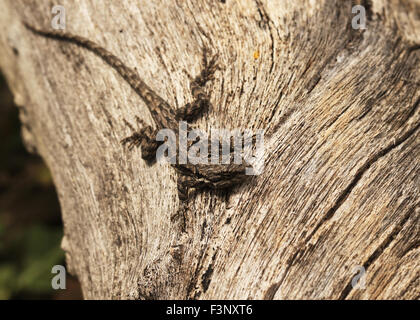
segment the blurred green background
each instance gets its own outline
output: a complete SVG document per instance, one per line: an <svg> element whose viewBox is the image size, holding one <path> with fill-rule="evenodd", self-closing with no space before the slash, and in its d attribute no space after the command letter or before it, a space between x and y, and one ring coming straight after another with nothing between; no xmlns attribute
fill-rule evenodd
<svg viewBox="0 0 420 320"><path fill-rule="evenodd" d="M57 264L64 265L64 253L60 247L62 232L62 224L59 204L50 173L40 157L29 154L25 149L21 139L18 109L13 103L13 98L2 75L0 73L0 133L1 137L0 150L1 157L0 162L0 300L9 299L82 299L80 287L76 279L67 274L65 290L53 290L50 282L55 275L51 273L52 267Z"/></svg>

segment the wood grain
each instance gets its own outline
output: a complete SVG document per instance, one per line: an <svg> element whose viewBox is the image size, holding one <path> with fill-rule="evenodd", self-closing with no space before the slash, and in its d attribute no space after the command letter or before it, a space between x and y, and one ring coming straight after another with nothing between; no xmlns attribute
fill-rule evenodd
<svg viewBox="0 0 420 320"><path fill-rule="evenodd" d="M420 99L420 2L415 0L323 1L300 0L180 1L60 1L67 11L67 29L102 45L140 73L145 82L177 109L192 100L187 71L193 75L201 70L201 52L205 45L220 54L221 69L207 89L211 96L213 108L197 125L203 129L217 128L266 130L264 173L229 193L203 192L190 204L186 234L169 219L178 207L175 173L168 165L148 165L141 159L139 149L129 153L118 142L130 134L124 119L134 125L136 115L152 125L151 117L142 101L114 71L91 53L72 45L35 36L23 27L22 19L41 27L50 25L52 1L4 0L0 14L0 66L19 105L23 136L29 150L39 152L51 170L59 197L65 229L64 246L68 267L79 277L85 298L104 299L419 299L420 293L419 275ZM351 9L356 3L367 7L368 21L366 30L353 30ZM358 265L366 269L366 289L354 289L351 283Z"/></svg>

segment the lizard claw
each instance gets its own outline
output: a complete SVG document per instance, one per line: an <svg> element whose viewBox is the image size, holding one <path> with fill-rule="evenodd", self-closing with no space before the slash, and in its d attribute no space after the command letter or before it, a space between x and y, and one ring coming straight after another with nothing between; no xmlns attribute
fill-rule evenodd
<svg viewBox="0 0 420 320"><path fill-rule="evenodd" d="M121 140L121 144L125 146L126 145L128 144L128 149L131 150L136 146L139 146L141 141L141 135L137 133L132 134L134 135L128 137Z"/></svg>

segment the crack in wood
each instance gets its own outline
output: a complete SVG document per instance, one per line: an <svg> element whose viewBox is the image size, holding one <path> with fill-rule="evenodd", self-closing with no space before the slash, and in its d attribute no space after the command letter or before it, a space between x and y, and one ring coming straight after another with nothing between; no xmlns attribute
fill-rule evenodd
<svg viewBox="0 0 420 320"><path fill-rule="evenodd" d="M408 212L403 219L388 236L379 246L369 257L363 265L366 272L368 269L379 257L391 244L396 237L401 231L415 210L415 206L408 211ZM352 282L352 278L340 295L339 299L342 300L346 299L352 290L353 289Z"/></svg>
<svg viewBox="0 0 420 320"><path fill-rule="evenodd" d="M271 48L271 62L269 74L271 74L274 68L275 53L275 49L274 47L275 43L274 38L272 27L271 25L272 21L260 0L255 0L257 8L257 10L260 16L261 20L264 24L264 27L268 25L269 30L269 34L271 41L270 50Z"/></svg>
<svg viewBox="0 0 420 320"><path fill-rule="evenodd" d="M330 208L323 218L305 240L305 243L308 243L309 241L322 225L332 218L335 213L341 206L346 200L357 184L361 179L366 172L370 169L372 165L391 151L399 146L412 136L417 130L420 126L419 122L415 127L409 130L400 138L383 149L366 161L364 165L358 169L356 174L349 185L348 185L340 195L333 206Z"/></svg>

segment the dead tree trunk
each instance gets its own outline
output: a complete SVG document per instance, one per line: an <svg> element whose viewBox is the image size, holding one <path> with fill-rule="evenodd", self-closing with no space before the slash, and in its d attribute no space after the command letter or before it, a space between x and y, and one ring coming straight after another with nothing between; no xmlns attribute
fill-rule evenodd
<svg viewBox="0 0 420 320"><path fill-rule="evenodd" d="M327 1L228 0L184 1L60 1L66 10L67 31L90 39L108 49L140 74L145 82L177 109L192 100L187 71L193 75L200 71L202 50L205 46L218 53L221 69L206 89L211 95L212 110L196 124L203 129L216 128L266 130L264 172L228 193L208 191L200 193L188 203L187 230L181 233L178 221L172 222L170 217L178 208L176 176L171 166L158 164L149 166L142 160L140 150L127 151L119 142L131 133L123 119L134 125L138 116L149 124L154 124L145 104L119 75L95 55L77 46L37 36L23 27L23 20L44 29L51 27L51 1L3 0L0 15L0 64L20 109L24 139L28 148L39 153L50 168L58 191L65 229L63 244L69 269L79 278L86 298L101 298L299 299L303 298L354 299L419 299L419 198L420 4L417 0ZM366 30L352 29L352 7L358 4L365 6L367 18ZM361 278L355 289L351 283Z"/></svg>

